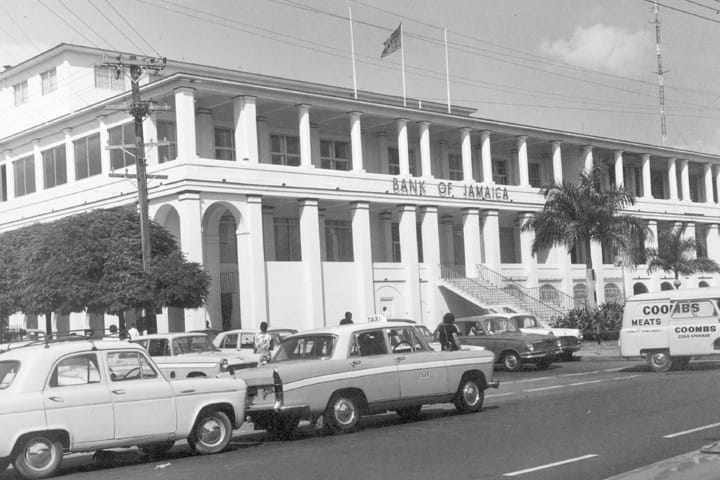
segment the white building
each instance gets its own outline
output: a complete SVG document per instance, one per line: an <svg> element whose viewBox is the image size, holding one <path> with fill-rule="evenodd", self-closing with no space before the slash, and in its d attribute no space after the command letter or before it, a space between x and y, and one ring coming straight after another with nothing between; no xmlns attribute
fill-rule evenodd
<svg viewBox="0 0 720 480"><path fill-rule="evenodd" d="M206 308L190 311L165 311L158 319L159 331L204 328L206 319L216 328L251 327L266 319L274 327L306 328L337 323L347 310L358 320L388 308L388 316L435 324L446 310L460 315L490 304L524 302L523 306L549 316L573 306L573 298L586 296L584 258L591 255L597 274L597 296L599 303L636 292L671 287L671 277L617 267L613 253L597 244L589 251L557 248L530 256L533 233L519 230L525 220L544 205L538 186L554 181L575 180L580 172L595 164L607 165L607 183L621 184L638 198L631 212L647 220L652 231L682 225L686 235L697 237L702 253L720 262L718 191L720 158L706 154L471 117L474 110L415 101L405 108L399 98L363 92L356 98L346 89L193 64L169 61L161 75L143 78L141 97L172 108L154 113L144 121L145 142L166 141L165 145L146 149L148 173L168 178L149 182L150 217L174 233L188 259L202 263L214 279ZM134 143L133 122L127 112L106 108L130 103L129 80L103 67L103 50L63 44L0 73L0 232L92 209L135 204L138 195L133 181L108 175L134 171L134 156L106 146ZM55 319L56 329L97 328L116 321L79 313ZM719 284L717 275L683 278L683 287ZM17 314L10 324L32 326L38 319Z"/></svg>

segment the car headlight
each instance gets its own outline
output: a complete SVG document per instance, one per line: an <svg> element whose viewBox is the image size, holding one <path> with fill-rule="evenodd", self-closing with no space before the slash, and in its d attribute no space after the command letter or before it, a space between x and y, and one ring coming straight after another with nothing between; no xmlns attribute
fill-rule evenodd
<svg viewBox="0 0 720 480"><path fill-rule="evenodd" d="M225 358L223 358L220 363L220 368L223 372L228 370L228 360Z"/></svg>
<svg viewBox="0 0 720 480"><path fill-rule="evenodd" d="M526 347L529 352L533 352L534 350L534 346L532 344L528 343L527 345L526 343Z"/></svg>

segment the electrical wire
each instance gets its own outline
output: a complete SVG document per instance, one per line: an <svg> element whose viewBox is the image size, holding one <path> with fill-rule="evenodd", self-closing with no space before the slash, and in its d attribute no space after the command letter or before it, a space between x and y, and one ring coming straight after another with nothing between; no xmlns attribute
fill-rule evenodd
<svg viewBox="0 0 720 480"><path fill-rule="evenodd" d="M53 14L57 18L64 23L76 33L80 36L86 41L93 46L97 48L100 48L94 41L90 39L81 32L57 13L51 8L42 1L44 0L38 0L39 3Z"/></svg>
<svg viewBox="0 0 720 480"><path fill-rule="evenodd" d="M133 25L133 24L126 19L124 15L120 12L111 4L109 0L104 0L107 5L124 21L143 42L153 50L158 57L161 57L160 53L147 41Z"/></svg>
<svg viewBox="0 0 720 480"><path fill-rule="evenodd" d="M87 0L90 5L113 27L124 37L141 53L145 54L142 48L137 45L131 37L130 37L111 20L90 0Z"/></svg>
<svg viewBox="0 0 720 480"><path fill-rule="evenodd" d="M84 26L98 37L102 39L111 49L115 49L114 45L107 39L103 36L98 33L81 17L74 12L74 11L67 7L63 0L58 0L59 3L72 15L81 22Z"/></svg>

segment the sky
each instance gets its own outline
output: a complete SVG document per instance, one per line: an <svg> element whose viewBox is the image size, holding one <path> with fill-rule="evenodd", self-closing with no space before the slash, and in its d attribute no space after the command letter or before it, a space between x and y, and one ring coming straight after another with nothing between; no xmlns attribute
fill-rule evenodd
<svg viewBox="0 0 720 480"><path fill-rule="evenodd" d="M358 90L402 96L402 61L404 53L406 94L410 102L423 101L447 102L446 57L451 103L476 109L477 117L657 145L662 145L653 0L0 0L0 65L14 65L63 42L184 61L349 88L353 88L353 50ZM720 155L720 93L718 53L720 42L720 0L658 0L659 8L668 146ZM402 22L403 49L381 58L384 42ZM443 43L447 31L447 58Z"/></svg>

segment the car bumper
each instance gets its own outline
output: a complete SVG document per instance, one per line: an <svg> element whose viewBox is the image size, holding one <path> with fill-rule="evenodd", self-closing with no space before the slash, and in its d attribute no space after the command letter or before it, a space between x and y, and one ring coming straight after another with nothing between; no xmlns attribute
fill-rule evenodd
<svg viewBox="0 0 720 480"><path fill-rule="evenodd" d="M545 352L535 352L525 353L520 355L523 361L530 363L538 362L543 360L552 358L556 354L553 352L543 351Z"/></svg>

